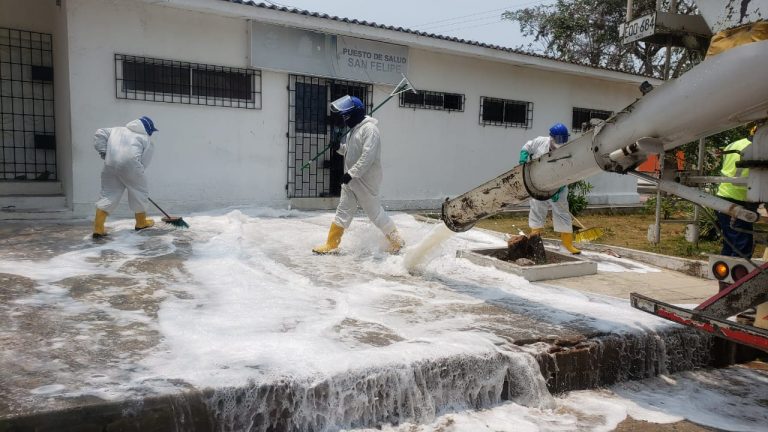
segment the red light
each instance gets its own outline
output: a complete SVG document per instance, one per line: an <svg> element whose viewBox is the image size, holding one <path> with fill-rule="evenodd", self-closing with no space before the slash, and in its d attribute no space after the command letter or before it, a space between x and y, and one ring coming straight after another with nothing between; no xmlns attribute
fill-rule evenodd
<svg viewBox="0 0 768 432"><path fill-rule="evenodd" d="M744 265L738 264L733 267L731 271L731 275L734 281L734 282L739 280L744 277L750 272L748 270Z"/></svg>

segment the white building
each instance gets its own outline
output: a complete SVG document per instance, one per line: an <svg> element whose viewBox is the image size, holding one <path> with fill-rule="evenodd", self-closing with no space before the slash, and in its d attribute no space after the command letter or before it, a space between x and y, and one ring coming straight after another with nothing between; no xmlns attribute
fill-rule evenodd
<svg viewBox="0 0 768 432"><path fill-rule="evenodd" d="M624 107L640 96L638 85L647 78L616 71L591 68L468 41L234 0L0 0L0 82L2 86L2 152L0 156L0 193L2 206L67 207L79 215L90 214L98 194L102 161L92 147L96 128L121 125L142 115L151 116L158 128L155 157L147 172L153 197L176 212L242 205L318 208L332 207L339 188L340 164L326 154L304 171L299 168L334 138L334 130L327 120L327 102L348 92L361 96L370 107L384 101L404 72L422 94L393 99L376 112L382 134L384 177L382 195L389 208L436 208L445 197L458 195L516 165L521 146L528 139L545 134L552 123L578 124L594 112L604 114ZM624 204L638 202L634 178L605 174L590 180L595 187L592 203Z"/></svg>

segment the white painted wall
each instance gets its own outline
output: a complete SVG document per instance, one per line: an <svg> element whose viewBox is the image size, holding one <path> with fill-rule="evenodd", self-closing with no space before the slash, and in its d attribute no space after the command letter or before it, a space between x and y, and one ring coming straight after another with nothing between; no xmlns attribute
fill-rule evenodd
<svg viewBox="0 0 768 432"><path fill-rule="evenodd" d="M287 75L264 72L262 79L262 110L255 110L123 100L116 99L114 54L119 53L236 67L248 67L248 31L246 21L128 1L108 2L97 0L69 0L67 4L70 35L71 104L73 113L74 201L76 212L90 212L98 195L102 162L92 147L93 133L97 128L121 125L142 115L151 116L160 131L155 135L156 153L147 173L153 198L173 210L203 209L234 205L285 203L287 107Z"/></svg>
<svg viewBox="0 0 768 432"><path fill-rule="evenodd" d="M49 0L0 0L0 27L44 33L54 33L56 29L56 14L59 9L56 5L55 1Z"/></svg>
<svg viewBox="0 0 768 432"><path fill-rule="evenodd" d="M416 207L424 200L440 201L464 192L510 169L518 163L520 148L528 140L548 133L549 126L560 121L570 128L573 106L613 111L623 108L639 96L636 86L468 58L411 49L410 53L409 78L416 87L421 89L466 94L465 112L451 112L403 108L394 100L377 112L382 132L385 175L382 194L386 200L413 200ZM479 118L481 96L534 102L532 129L481 126ZM602 174L588 180L594 185L594 201L601 203L624 204L638 201L635 178L610 174ZM376 86L373 102L381 100L389 88ZM395 209L400 204L392 202L390 206Z"/></svg>
<svg viewBox="0 0 768 432"><path fill-rule="evenodd" d="M131 1L66 0L72 122L72 149L73 203L77 213L91 213L99 188L101 161L92 146L93 131L100 127L119 125L145 114L153 118L161 131L156 134L157 152L148 172L153 198L176 212L240 205L286 205L287 127L288 104L287 73L262 71L262 110L253 110L121 100L115 98L114 53L120 53L238 67L248 66L248 28L245 19L217 16ZM382 133L385 177L382 189L383 198L393 208L435 206L447 196L455 196L511 168L517 163L519 151L526 140L545 134L552 123L561 121L569 126L574 106L608 110L621 109L637 97L636 86L415 49L410 50L409 76L418 88L466 94L465 111L460 113L400 108L395 98L377 113ZM533 126L532 130L479 125L479 102L481 95L534 102ZM633 178L594 178L596 200L615 203L637 202ZM392 87L374 86L374 104L384 99Z"/></svg>

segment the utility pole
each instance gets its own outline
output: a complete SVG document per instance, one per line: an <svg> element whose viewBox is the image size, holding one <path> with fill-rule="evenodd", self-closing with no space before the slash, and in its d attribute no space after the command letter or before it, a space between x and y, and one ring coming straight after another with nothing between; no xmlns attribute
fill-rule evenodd
<svg viewBox="0 0 768 432"><path fill-rule="evenodd" d="M652 242L657 245L660 243L661 229L661 208L662 200L661 189L657 187L654 232ZM671 57L671 42L668 41L665 50L665 62L663 76L665 81L669 80ZM663 177L665 153L661 153L659 156L659 179ZM676 13L677 9L677 0L671 0L670 5L670 12ZM661 11L663 0L657 0L656 7L657 12Z"/></svg>

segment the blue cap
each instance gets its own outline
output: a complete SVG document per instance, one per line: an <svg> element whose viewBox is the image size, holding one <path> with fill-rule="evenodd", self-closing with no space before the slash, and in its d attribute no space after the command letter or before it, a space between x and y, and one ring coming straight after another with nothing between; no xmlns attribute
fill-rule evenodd
<svg viewBox="0 0 768 432"><path fill-rule="evenodd" d="M148 135L152 136L152 133L157 131L159 130L155 128L154 123L150 118L146 116L142 116L139 120L141 121Z"/></svg>

